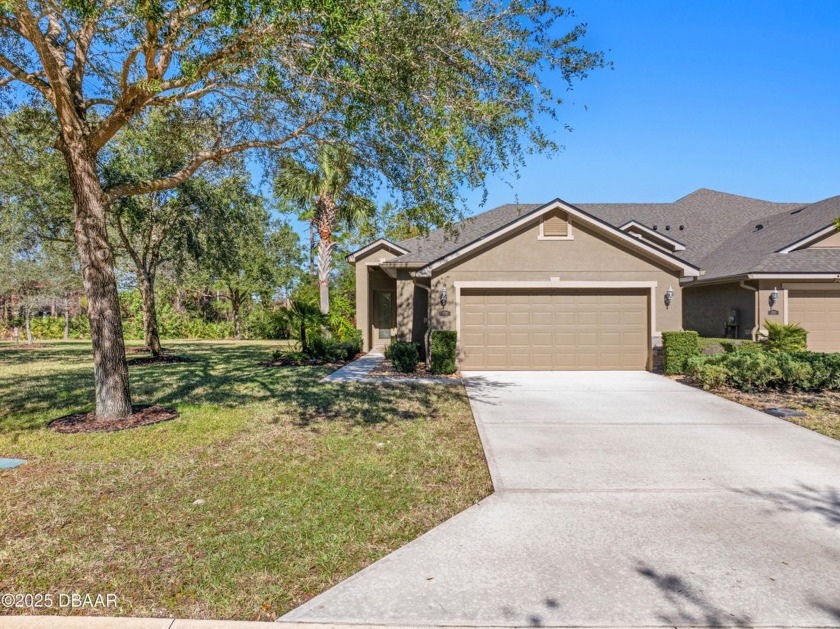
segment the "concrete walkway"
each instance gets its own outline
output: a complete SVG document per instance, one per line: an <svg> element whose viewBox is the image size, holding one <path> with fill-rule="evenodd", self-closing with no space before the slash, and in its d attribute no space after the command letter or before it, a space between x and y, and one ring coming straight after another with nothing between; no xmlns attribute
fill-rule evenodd
<svg viewBox="0 0 840 629"><path fill-rule="evenodd" d="M366 379L367 374L378 365L385 360L384 354L377 352L369 352L369 353L342 367L333 372L321 380L323 382L348 382Z"/></svg>
<svg viewBox="0 0 840 629"><path fill-rule="evenodd" d="M384 354L375 351L370 352L323 378L321 382L338 383L359 381L370 383L418 384L427 385L458 385L462 383L461 379L455 379L424 377L391 377L385 376L377 377L368 375L374 368L385 360Z"/></svg>
<svg viewBox="0 0 840 629"><path fill-rule="evenodd" d="M619 627L700 626L840 627L840 442L650 373L465 373L465 380L497 493L288 614L282 621L405 625Z"/></svg>

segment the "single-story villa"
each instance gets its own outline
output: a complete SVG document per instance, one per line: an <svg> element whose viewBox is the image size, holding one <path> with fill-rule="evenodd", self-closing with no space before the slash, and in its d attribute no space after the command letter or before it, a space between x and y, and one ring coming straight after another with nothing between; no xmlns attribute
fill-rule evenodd
<svg viewBox="0 0 840 629"><path fill-rule="evenodd" d="M812 204L770 202L701 189L671 203L573 204L557 199L544 204L512 204L499 207L422 236L398 242L379 238L347 257L356 269L357 326L361 329L365 350L381 348L394 338L423 343L428 330L457 330L460 368L474 370L598 370L649 369L663 331L690 329L708 337L756 338L765 320L798 323L809 331L809 348L818 351L840 351L840 236L834 222L840 215L840 195Z"/></svg>

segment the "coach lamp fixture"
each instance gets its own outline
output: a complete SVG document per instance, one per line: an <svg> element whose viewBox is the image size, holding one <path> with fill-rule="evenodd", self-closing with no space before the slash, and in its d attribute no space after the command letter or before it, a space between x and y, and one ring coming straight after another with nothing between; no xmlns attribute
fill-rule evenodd
<svg viewBox="0 0 840 629"><path fill-rule="evenodd" d="M674 298L674 290L670 285L668 289L664 295L664 302L667 309L670 306Z"/></svg>
<svg viewBox="0 0 840 629"><path fill-rule="evenodd" d="M440 301L441 307L445 307L447 303L447 295L446 286L444 285L441 290L440 295Z"/></svg>
<svg viewBox="0 0 840 629"><path fill-rule="evenodd" d="M776 287L774 287L773 291L770 293L769 298L769 304L771 308L776 304L779 298L779 293Z"/></svg>

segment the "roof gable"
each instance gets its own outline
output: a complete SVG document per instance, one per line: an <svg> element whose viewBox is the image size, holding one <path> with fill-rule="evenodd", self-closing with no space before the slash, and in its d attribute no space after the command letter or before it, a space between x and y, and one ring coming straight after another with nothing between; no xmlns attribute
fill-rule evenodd
<svg viewBox="0 0 840 629"><path fill-rule="evenodd" d="M827 257L840 255L838 249L825 249L818 255L796 256L774 261L770 256L790 256L802 247L825 235L832 219L840 216L840 196L812 204L770 202L701 188L672 203L640 203L566 204L593 219L617 229L631 222L664 240L684 245L684 249L674 248L671 256L705 272L704 279L751 272L765 265L777 268L788 266L793 270L812 265L807 270L816 272ZM384 264L389 266L419 269L477 243L484 242L495 233L543 208L547 205L518 203L504 205L466 219L448 228L435 230L425 235L388 245L397 256ZM350 256L361 256L364 249ZM638 244L641 239L631 236ZM654 246L660 254L663 249Z"/></svg>
<svg viewBox="0 0 840 629"><path fill-rule="evenodd" d="M684 251L686 247L683 243L668 237L661 233L648 228L644 225L632 219L618 228L624 231L630 233L638 237L653 241L663 247L673 252L680 251Z"/></svg>
<svg viewBox="0 0 840 629"><path fill-rule="evenodd" d="M490 246L505 235L542 216L559 209L567 214L575 222L580 222L594 228L631 249L639 252L661 263L666 267L680 271L684 277L695 277L699 275L699 269L688 263L624 232L615 226L600 219L560 199L556 199L551 202L524 213L517 219L504 224L497 229L434 260L417 273L421 276L430 276L434 271L451 263L455 260L480 248Z"/></svg>
<svg viewBox="0 0 840 629"><path fill-rule="evenodd" d="M386 249L398 255L403 255L409 253L407 249L385 238L380 238L351 253L346 256L346 260L351 263L354 263L358 260L371 255L378 249Z"/></svg>

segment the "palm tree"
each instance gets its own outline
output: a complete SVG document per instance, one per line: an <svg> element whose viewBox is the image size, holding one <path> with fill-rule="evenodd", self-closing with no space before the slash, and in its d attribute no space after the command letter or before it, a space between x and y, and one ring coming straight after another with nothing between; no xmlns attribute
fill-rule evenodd
<svg viewBox="0 0 840 629"><path fill-rule="evenodd" d="M323 325L324 320L324 316L315 304L302 300L291 300L288 308L285 312L286 320L293 334L298 336L301 344L301 352L307 355L309 354L309 350L307 338L307 329L315 326Z"/></svg>
<svg viewBox="0 0 840 629"><path fill-rule="evenodd" d="M321 144L315 156L315 162L312 168L290 157L280 162L274 185L276 196L302 209L301 219L310 221L318 233L318 276L321 312L327 315L329 311L329 280L332 264L331 256L335 245L333 234L341 222L348 226L362 224L376 211L372 201L354 192L352 188L354 171L357 165L356 157L345 145Z"/></svg>

